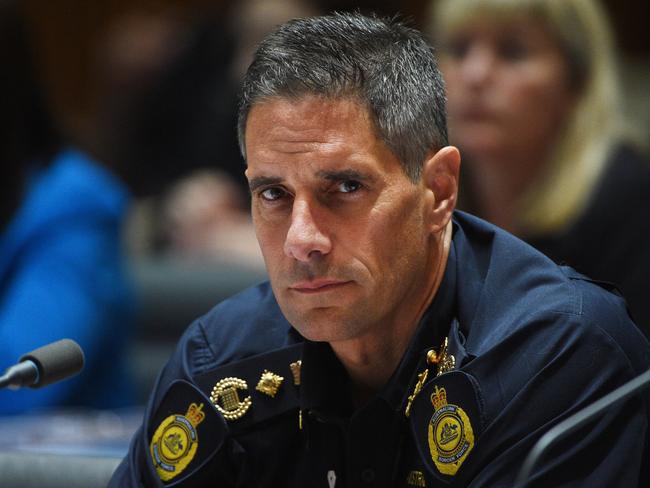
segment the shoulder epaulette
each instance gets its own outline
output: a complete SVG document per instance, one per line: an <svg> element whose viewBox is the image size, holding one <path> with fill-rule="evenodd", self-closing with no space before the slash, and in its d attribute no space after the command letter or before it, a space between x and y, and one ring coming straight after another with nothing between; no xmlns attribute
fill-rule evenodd
<svg viewBox="0 0 650 488"><path fill-rule="evenodd" d="M216 408L228 422L229 430L234 432L299 408L300 369L303 344L299 343L217 367L194 378L195 383L210 399Z"/></svg>

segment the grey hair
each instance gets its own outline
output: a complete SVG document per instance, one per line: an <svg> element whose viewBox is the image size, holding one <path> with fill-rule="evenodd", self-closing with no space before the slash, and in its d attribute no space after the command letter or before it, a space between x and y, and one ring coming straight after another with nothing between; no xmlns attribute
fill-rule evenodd
<svg viewBox="0 0 650 488"><path fill-rule="evenodd" d="M444 83L432 48L421 33L395 19L370 17L355 13L336 13L326 16L292 20L282 25L260 44L246 73L241 94L238 122L238 134L240 149L245 159L245 131L248 114L255 104L274 97L294 99L309 95L331 98L353 98L367 108L378 136L399 159L407 176L413 181L419 180L426 155L447 145L447 132Z"/></svg>

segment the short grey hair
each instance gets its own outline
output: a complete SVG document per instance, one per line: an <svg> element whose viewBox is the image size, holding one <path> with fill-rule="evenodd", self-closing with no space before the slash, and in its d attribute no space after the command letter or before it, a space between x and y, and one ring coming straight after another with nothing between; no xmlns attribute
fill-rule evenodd
<svg viewBox="0 0 650 488"><path fill-rule="evenodd" d="M276 97L294 99L309 95L331 98L353 98L367 108L378 136L399 159L407 176L414 181L419 180L426 155L447 145L447 132L444 84L432 47L421 33L398 20L358 14L337 13L327 16L292 20L282 25L260 44L246 73L241 94L238 122L238 135L240 148L245 159L245 130L248 115L254 104Z"/></svg>

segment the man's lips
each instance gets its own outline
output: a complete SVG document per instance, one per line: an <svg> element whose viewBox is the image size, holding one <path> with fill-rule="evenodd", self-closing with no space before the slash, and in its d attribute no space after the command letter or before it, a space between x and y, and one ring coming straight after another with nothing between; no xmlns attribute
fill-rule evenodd
<svg viewBox="0 0 650 488"><path fill-rule="evenodd" d="M290 290L306 294L330 291L350 283L350 281L323 279L318 279L316 280L306 281L295 283L289 287Z"/></svg>

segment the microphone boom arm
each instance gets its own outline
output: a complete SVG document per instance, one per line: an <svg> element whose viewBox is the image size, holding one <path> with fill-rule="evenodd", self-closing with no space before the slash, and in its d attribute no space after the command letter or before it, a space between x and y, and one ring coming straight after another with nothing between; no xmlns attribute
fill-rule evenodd
<svg viewBox="0 0 650 488"><path fill-rule="evenodd" d="M650 385L650 369L644 373L634 378L598 400L572 415L552 428L541 437L530 451L517 477L515 484L515 488L525 488L528 484L533 468L551 446L579 428L603 414L610 408L622 402L646 388Z"/></svg>

